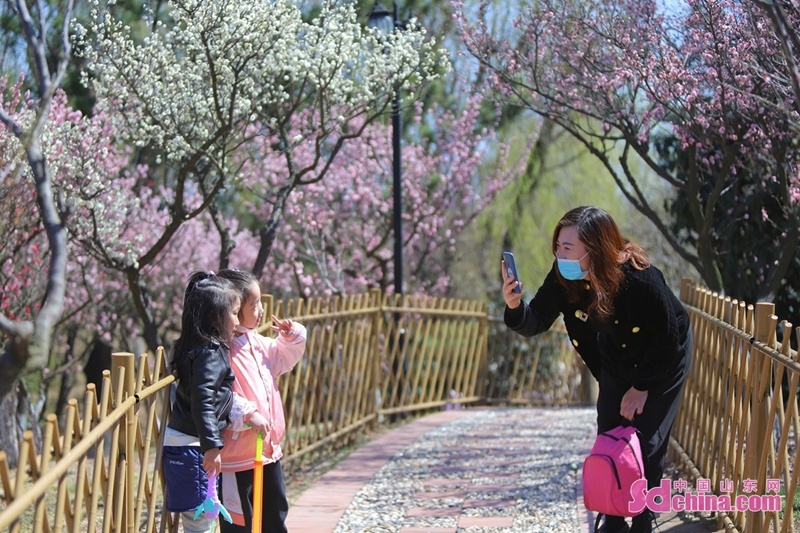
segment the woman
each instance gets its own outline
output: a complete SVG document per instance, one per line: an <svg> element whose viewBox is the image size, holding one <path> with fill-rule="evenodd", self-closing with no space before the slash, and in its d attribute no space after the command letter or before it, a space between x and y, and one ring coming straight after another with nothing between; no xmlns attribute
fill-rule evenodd
<svg viewBox="0 0 800 533"><path fill-rule="evenodd" d="M557 260L533 299L528 303L522 302L522 293L512 292L519 283L502 268L504 298L507 305L504 318L507 327L525 336L533 336L549 329L558 316L562 313L570 340L600 385L597 406L598 433L614 428L627 419L640 431L648 488L657 487L662 477L670 430L676 415L684 383L691 362L692 340L689 318L682 305L666 284L661 272L650 264L646 253L642 248L624 238L610 215L599 207L577 207L565 214L555 227L551 248ZM646 511L633 519L630 528L623 517L608 516L599 531L609 533L648 533L652 531L652 512Z"/></svg>

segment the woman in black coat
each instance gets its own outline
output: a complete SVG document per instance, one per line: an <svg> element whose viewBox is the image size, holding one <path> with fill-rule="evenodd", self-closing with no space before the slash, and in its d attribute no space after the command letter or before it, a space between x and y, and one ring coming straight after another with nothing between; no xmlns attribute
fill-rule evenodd
<svg viewBox="0 0 800 533"><path fill-rule="evenodd" d="M552 250L557 260L532 300L528 303L522 302L522 293L512 292L519 283L502 268L504 298L507 305L504 318L507 327L525 336L532 336L547 330L561 314L572 343L599 383L597 410L598 432L608 431L628 419L640 431L648 488L657 487L662 477L670 430L676 415L685 379L689 371L692 349L692 337L688 315L665 281L661 272L650 264L646 253L641 247L623 238L611 216L601 208L584 206L573 209L564 215L553 231ZM646 511L633 519L630 528L623 517L608 516L599 531L611 533L649 533L652 529L652 513Z"/></svg>

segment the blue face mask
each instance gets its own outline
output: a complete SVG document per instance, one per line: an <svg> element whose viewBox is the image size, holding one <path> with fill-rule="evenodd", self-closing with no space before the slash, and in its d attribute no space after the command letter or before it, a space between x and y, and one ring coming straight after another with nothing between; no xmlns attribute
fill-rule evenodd
<svg viewBox="0 0 800 533"><path fill-rule="evenodd" d="M582 270L580 266L580 261L588 255L588 251L584 256L579 259L565 259L557 258L557 262L558 270L565 279L573 281L584 279L588 273L588 269L587 271Z"/></svg>

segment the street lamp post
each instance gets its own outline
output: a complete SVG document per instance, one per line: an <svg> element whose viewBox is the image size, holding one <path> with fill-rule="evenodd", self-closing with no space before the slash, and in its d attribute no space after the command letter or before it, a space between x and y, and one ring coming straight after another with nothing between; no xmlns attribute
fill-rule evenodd
<svg viewBox="0 0 800 533"><path fill-rule="evenodd" d="M401 297L403 293L403 271L402 267L403 245L402 236L401 139L402 124L400 111L401 107L400 87L395 87L392 104L393 200L394 271L394 294ZM395 328L392 369L393 373L396 377L396 389L390 393L393 397L387 405L398 407L403 404L404 393L409 392L407 387L408 361L403 354L404 336L405 331L401 326L400 313L394 312L394 318ZM369 16L368 25L379 29L383 34L387 35L396 30L403 29L403 24L399 18L398 3L394 0L393 5L393 11L389 12L386 8L376 2ZM391 415L390 420L395 421L399 415L405 417L405 413Z"/></svg>
<svg viewBox="0 0 800 533"><path fill-rule="evenodd" d="M393 180L393 225L394 247L394 292L398 295L403 295L403 266L402 215L402 191L401 182L402 178L401 141L402 124L400 111L401 105L400 89L396 87L392 104L392 148L393 158L392 162ZM394 0L392 13L377 2L373 8L369 17L368 25L379 29L386 34L403 27L399 17L398 3Z"/></svg>

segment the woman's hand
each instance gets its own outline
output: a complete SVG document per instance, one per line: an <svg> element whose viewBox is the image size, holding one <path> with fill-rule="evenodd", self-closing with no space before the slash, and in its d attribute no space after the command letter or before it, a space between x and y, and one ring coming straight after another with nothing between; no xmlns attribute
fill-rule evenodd
<svg viewBox="0 0 800 533"><path fill-rule="evenodd" d="M271 430L269 423L264 416L256 411L252 414L248 423L254 429L258 432L265 436L269 434Z"/></svg>
<svg viewBox="0 0 800 533"><path fill-rule="evenodd" d="M522 284L517 281L513 276L508 276L505 261L501 261L503 285L502 290L504 299L507 305L510 309L514 309L520 306L522 299ZM520 288L520 292L516 293L512 291L518 284Z"/></svg>
<svg viewBox="0 0 800 533"><path fill-rule="evenodd" d="M621 400L620 415L628 420L632 421L635 415L643 413L642 412L648 396L648 391L641 391L631 387L625 394Z"/></svg>
<svg viewBox="0 0 800 533"><path fill-rule="evenodd" d="M208 449L204 454L203 467L209 477L216 474L220 473L221 469L221 461L220 448L215 448Z"/></svg>
<svg viewBox="0 0 800 533"><path fill-rule="evenodd" d="M273 331L277 331L283 339L290 342L296 339L299 334L293 330L293 323L290 319L282 320L278 319L275 315L272 315L272 325L269 326Z"/></svg>

